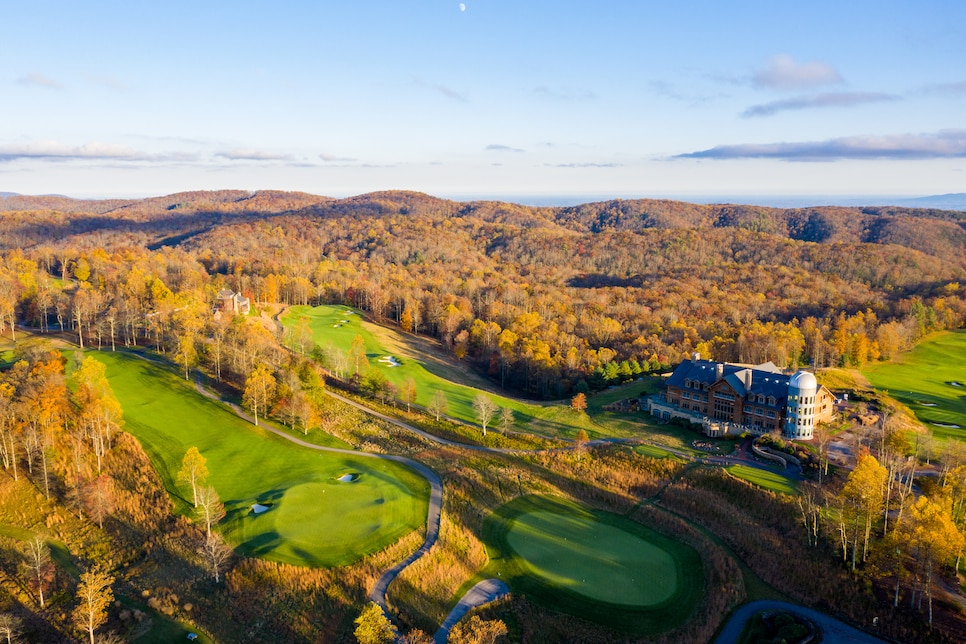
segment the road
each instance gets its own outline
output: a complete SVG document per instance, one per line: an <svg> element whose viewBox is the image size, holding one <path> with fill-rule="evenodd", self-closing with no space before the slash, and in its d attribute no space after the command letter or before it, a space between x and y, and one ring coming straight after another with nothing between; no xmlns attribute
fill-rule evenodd
<svg viewBox="0 0 966 644"><path fill-rule="evenodd" d="M783 602L768 600L762 600L743 605L735 611L715 641L715 644L731 644L737 641L746 623L755 613L765 610L781 610L800 615L815 623L822 632L822 641L832 643L881 644L887 642L818 611L798 605Z"/></svg>

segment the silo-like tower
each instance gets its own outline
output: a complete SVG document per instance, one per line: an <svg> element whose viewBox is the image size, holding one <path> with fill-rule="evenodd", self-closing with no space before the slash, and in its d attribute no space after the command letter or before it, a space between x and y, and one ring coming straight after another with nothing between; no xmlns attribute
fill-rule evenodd
<svg viewBox="0 0 966 644"><path fill-rule="evenodd" d="M818 384L814 374L804 371L798 371L789 379L784 436L789 439L808 440L812 438L815 424L815 413Z"/></svg>

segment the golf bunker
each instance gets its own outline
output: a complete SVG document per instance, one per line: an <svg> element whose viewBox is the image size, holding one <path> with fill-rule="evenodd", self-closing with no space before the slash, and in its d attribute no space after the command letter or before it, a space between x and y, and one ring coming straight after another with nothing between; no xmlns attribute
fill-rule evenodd
<svg viewBox="0 0 966 644"><path fill-rule="evenodd" d="M502 578L514 593L524 594L545 605L581 617L637 633L657 633L676 627L688 618L702 592L702 566L700 556L694 549L619 515L591 510L558 498L532 496L518 499L500 508L485 521L483 534L492 562L485 574Z"/></svg>
<svg viewBox="0 0 966 644"><path fill-rule="evenodd" d="M353 483L359 480L361 475L358 473L345 473L338 477L336 480L340 482L347 483Z"/></svg>

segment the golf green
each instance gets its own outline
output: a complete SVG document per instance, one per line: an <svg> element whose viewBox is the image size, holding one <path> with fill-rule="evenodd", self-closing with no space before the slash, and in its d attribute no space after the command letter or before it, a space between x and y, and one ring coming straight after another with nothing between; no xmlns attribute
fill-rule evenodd
<svg viewBox="0 0 966 644"><path fill-rule="evenodd" d="M539 511L521 515L512 525L506 536L507 544L524 560L531 571L553 583L595 600L631 606L654 606L672 597L677 589L677 574L674 560L669 553L639 536L610 525L601 523L585 515L565 515L554 512Z"/></svg>
<svg viewBox="0 0 966 644"><path fill-rule="evenodd" d="M181 513L191 513L190 490L176 483L184 453L193 445L204 455L210 475L208 482L216 488L228 512L218 529L244 554L297 565L322 566L345 565L388 546L406 534L425 525L430 484L417 473L400 464L375 458L319 451L302 447L243 421L222 403L204 397L172 369L124 353L96 353L95 358L107 365L107 376L124 411L125 429L140 441ZM268 510L256 515L251 507L258 502ZM357 475L348 480L337 480L347 474Z"/></svg>
<svg viewBox="0 0 966 644"><path fill-rule="evenodd" d="M540 496L530 496L517 499L499 508L485 520L482 534L490 559L484 575L502 578L514 593L522 594L555 609L637 634L655 634L675 628L684 622L694 609L703 591L703 568L699 553L692 548L654 530L616 514L590 509L559 498Z"/></svg>

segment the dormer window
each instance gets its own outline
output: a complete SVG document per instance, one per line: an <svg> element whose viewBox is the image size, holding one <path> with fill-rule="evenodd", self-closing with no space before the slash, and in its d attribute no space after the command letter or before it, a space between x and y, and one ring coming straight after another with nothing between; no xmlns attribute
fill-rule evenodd
<svg viewBox="0 0 966 644"><path fill-rule="evenodd" d="M773 406L776 404L776 400L775 397L771 396L769 396L768 399L768 405Z"/></svg>
<svg viewBox="0 0 966 644"><path fill-rule="evenodd" d="M765 400L765 396L763 394L759 394L757 397L757 402L760 404L764 404Z"/></svg>
<svg viewBox="0 0 966 644"><path fill-rule="evenodd" d="M689 379L685 379L684 384L685 388L690 388L691 386L691 380Z"/></svg>

